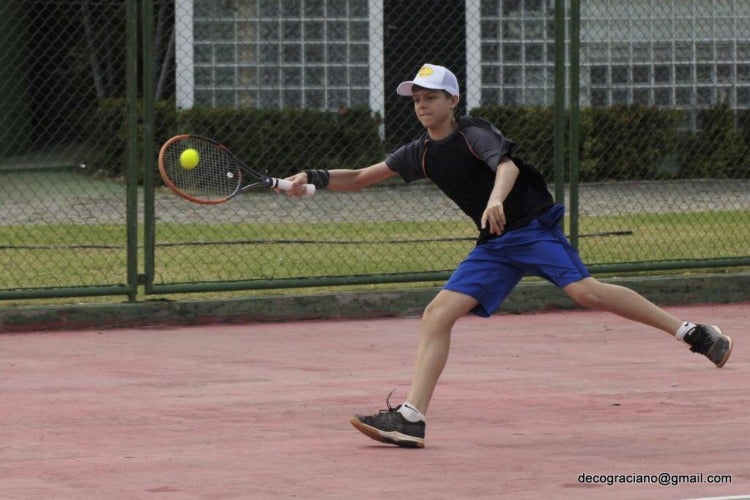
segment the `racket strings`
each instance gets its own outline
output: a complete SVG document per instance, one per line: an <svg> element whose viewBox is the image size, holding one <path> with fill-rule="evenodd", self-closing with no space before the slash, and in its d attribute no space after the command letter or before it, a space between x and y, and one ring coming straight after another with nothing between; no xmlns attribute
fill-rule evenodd
<svg viewBox="0 0 750 500"><path fill-rule="evenodd" d="M190 137L174 142L165 152L163 162L165 173L174 187L190 197L210 202L223 200L229 198L239 190L242 179L241 170L231 156L216 144L197 138ZM199 155L198 165L189 169L182 166L180 160L181 154L188 149L195 149Z"/></svg>

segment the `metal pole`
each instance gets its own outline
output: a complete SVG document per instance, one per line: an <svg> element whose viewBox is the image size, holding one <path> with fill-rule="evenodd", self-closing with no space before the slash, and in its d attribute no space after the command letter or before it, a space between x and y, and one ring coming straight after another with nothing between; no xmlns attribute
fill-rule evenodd
<svg viewBox="0 0 750 500"><path fill-rule="evenodd" d="M570 201L569 205L570 219L570 240L573 247L578 248L579 230L578 208L579 200L578 194L579 164L579 108L580 86L579 70L580 60L580 0L571 0L569 30L570 42L569 51L570 69L569 74L570 96L570 121L569 138L570 160Z"/></svg>
<svg viewBox="0 0 750 500"><path fill-rule="evenodd" d="M126 81L127 117L127 163L126 214L127 264L128 301L136 301L138 283L138 223L137 214L138 194L137 190L138 170L138 71L138 0L128 0L126 4L127 57Z"/></svg>
<svg viewBox="0 0 750 500"><path fill-rule="evenodd" d="M142 80L143 88L142 130L144 179L144 225L143 229L144 247L144 279L145 293L148 293L153 284L155 272L155 224L154 201L154 129L155 72L154 35L154 5L152 0L142 0L141 6L142 14L142 52L143 76Z"/></svg>
<svg viewBox="0 0 750 500"><path fill-rule="evenodd" d="M554 111L555 115L554 142L554 173L555 199L557 203L565 204L565 120L566 116L565 107L565 0L555 0L554 24L555 50ZM564 229L564 217L561 221L561 228Z"/></svg>

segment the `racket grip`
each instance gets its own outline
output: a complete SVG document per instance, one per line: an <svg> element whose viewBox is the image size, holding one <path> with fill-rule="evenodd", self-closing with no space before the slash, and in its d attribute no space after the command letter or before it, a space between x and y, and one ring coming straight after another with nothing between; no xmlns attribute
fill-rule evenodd
<svg viewBox="0 0 750 500"><path fill-rule="evenodd" d="M291 181L281 179L273 178L273 183L271 187L280 189L284 191L289 191L293 184ZM305 196L309 197L314 195L316 191L315 185L311 184L305 184L306 190Z"/></svg>

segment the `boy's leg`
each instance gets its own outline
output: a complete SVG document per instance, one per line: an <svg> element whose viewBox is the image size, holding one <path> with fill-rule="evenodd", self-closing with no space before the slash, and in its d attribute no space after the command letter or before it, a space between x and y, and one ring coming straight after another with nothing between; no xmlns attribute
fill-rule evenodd
<svg viewBox="0 0 750 500"><path fill-rule="evenodd" d="M371 416L355 415L351 420L352 425L371 438L400 446L424 447L425 416L436 385L446 363L450 346L451 331L456 321L470 312L485 317L491 316L523 276L523 270L509 262L505 248L506 236L476 246L458 267L444 287L425 309L421 323L419 344L411 388L406 401L394 409L387 401L388 409Z"/></svg>
<svg viewBox="0 0 750 500"><path fill-rule="evenodd" d="M686 324L654 304L636 292L621 286L603 283L593 278L585 278L562 288L574 301L587 308L609 311L622 317L660 329L673 336L682 331L680 339L690 345L692 351L706 356L719 368L723 367L731 354L733 343L731 338L727 336L716 326Z"/></svg>
<svg viewBox="0 0 750 500"><path fill-rule="evenodd" d="M425 425L424 416L438 380L446 363L450 346L450 338L451 330L456 321L475 307L478 302L468 295L448 290L442 290L425 309L422 320L419 345L412 384L407 402L394 408L387 402L388 409L373 415L355 415L350 421L354 427L372 439L404 447L424 447Z"/></svg>
<svg viewBox="0 0 750 500"><path fill-rule="evenodd" d="M419 344L411 388L406 400L424 414L426 413L437 382L445 366L449 352L451 331L456 321L471 311L479 303L473 298L464 294L448 290L442 290L431 302L424 311L421 323Z"/></svg>
<svg viewBox="0 0 750 500"><path fill-rule="evenodd" d="M611 312L625 318L651 326L664 331L672 335L679 329L682 321L663 310L633 290L620 286L601 282L590 277L567 285L563 289L575 302L584 307L596 310L603 310Z"/></svg>

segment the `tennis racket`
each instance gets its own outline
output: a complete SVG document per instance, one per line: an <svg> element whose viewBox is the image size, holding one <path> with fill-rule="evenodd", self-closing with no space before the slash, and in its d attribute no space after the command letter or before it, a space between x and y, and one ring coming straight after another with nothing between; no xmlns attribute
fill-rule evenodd
<svg viewBox="0 0 750 500"><path fill-rule="evenodd" d="M202 204L217 204L226 202L243 192L256 187L261 187L290 190L293 182L268 176L255 171L240 160L225 146L211 139L195 135L178 135L170 139L161 147L158 158L158 168L165 185L176 194L192 202ZM312 196L315 192L315 185L306 184L306 196Z"/></svg>

